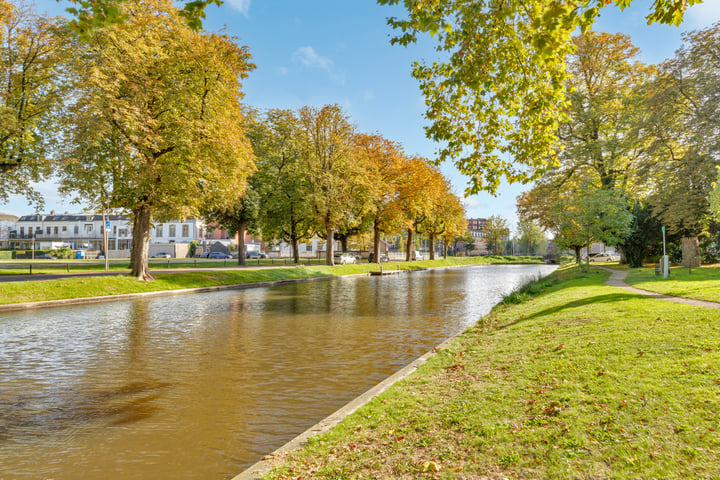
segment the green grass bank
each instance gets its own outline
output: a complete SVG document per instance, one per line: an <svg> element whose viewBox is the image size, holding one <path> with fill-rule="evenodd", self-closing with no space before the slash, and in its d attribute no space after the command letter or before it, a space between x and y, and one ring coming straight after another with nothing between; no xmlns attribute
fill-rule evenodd
<svg viewBox="0 0 720 480"><path fill-rule="evenodd" d="M686 478L701 479L720 478L720 311L638 296L604 284L610 272L594 270L585 275L576 267L568 267L512 296L434 356L414 374L391 387L326 434L312 439L306 447L285 457L267 479L310 478L343 479L383 478L564 479Z"/></svg>
<svg viewBox="0 0 720 480"><path fill-rule="evenodd" d="M116 295L243 284L357 274L365 274L381 268L376 264L363 263L352 265L339 265L331 268L325 265L274 267L268 265L261 268L235 267L231 266L210 271L188 271L154 274L156 281L142 282L126 275L91 277L73 277L50 280L14 282L0 282L0 305L20 303L108 296ZM542 263L542 257L461 257L411 262L390 262L382 265L385 270L409 270L479 264L526 263ZM104 267L97 265L93 271L103 271Z"/></svg>
<svg viewBox="0 0 720 480"><path fill-rule="evenodd" d="M663 294L703 300L720 302L720 265L707 265L689 270L685 267L672 267L668 278L664 280L661 276L655 275L653 267L646 267L638 269L630 269L626 282L638 288Z"/></svg>

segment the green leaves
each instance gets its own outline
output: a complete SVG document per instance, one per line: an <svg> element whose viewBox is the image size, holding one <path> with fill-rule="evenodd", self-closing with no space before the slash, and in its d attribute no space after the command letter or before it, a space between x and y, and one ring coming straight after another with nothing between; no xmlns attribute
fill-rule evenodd
<svg viewBox="0 0 720 480"><path fill-rule="evenodd" d="M481 190L495 192L503 178L510 182L527 182L535 179L553 164L558 148L556 130L565 117L564 111L567 104L565 85L567 79L566 58L574 49L570 36L579 26L583 32L589 30L602 8L612 3L608 0L549 1L545 0L514 0L499 2L484 0L406 0L407 19L390 18L388 23L402 33L391 41L405 46L417 40L419 35L428 34L437 39L437 51L449 54L448 60L431 63L415 63L412 73L419 83L427 105L426 117L431 123L426 129L427 137L439 143L439 161L452 160L460 172L471 178L466 193L475 193ZM700 1L677 2L673 0L657 0L648 20L677 25L688 6ZM614 4L623 10L632 0L615 0ZM377 0L380 5L396 5L399 0Z"/></svg>

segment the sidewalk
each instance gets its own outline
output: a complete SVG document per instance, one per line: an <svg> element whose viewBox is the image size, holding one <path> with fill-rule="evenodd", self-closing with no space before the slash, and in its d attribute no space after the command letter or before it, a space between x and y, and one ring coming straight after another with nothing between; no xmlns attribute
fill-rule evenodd
<svg viewBox="0 0 720 480"><path fill-rule="evenodd" d="M611 272L611 276L606 282L607 285L621 288L631 293L678 303L716 309L720 309L720 303L679 297L670 296L637 288L630 285L625 282L628 272L625 270L617 270L610 268L597 266L596 268Z"/></svg>

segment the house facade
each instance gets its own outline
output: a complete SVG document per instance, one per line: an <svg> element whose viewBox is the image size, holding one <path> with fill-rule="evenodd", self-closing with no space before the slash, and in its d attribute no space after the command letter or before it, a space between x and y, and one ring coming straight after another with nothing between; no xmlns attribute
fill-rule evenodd
<svg viewBox="0 0 720 480"><path fill-rule="evenodd" d="M95 250L103 250L103 237L105 229L102 215L90 214L73 215L69 214L29 215L20 217L11 225L0 231L0 249L29 249L40 250L65 248ZM156 222L150 232L151 244L189 243L194 240L203 241L205 233L205 224L200 220L192 218L182 221ZM118 251L130 251L132 243L132 224L128 217L117 215L109 215L104 219L107 225L108 249Z"/></svg>

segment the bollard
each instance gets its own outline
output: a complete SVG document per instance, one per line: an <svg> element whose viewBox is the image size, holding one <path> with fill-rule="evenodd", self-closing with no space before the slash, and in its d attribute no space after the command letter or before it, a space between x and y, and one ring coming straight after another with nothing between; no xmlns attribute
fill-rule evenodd
<svg viewBox="0 0 720 480"><path fill-rule="evenodd" d="M32 264L29 265L30 275L32 275Z"/></svg>
<svg viewBox="0 0 720 480"><path fill-rule="evenodd" d="M69 264L66 264L66 269L68 274L70 271Z"/></svg>

